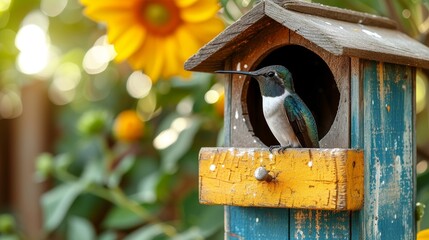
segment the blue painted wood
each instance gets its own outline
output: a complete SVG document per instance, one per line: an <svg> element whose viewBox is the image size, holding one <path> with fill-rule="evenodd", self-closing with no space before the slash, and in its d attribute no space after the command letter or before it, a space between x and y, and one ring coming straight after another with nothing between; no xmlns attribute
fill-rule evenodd
<svg viewBox="0 0 429 240"><path fill-rule="evenodd" d="M290 239L315 239L319 240L324 239L349 239L350 233L350 216L348 211L334 212L335 211L305 210L291 209L291 230Z"/></svg>
<svg viewBox="0 0 429 240"><path fill-rule="evenodd" d="M361 75L360 60L357 58L351 58L351 80L350 84L351 108L351 117L350 140L351 148L363 149L363 131L364 127L363 116L363 84ZM351 213L351 240L358 240L362 239L362 215L363 211L355 211Z"/></svg>
<svg viewBox="0 0 429 240"><path fill-rule="evenodd" d="M235 207L229 206L225 208L225 239L235 240L250 239L260 240L273 239L288 239L289 229L289 209L259 208L255 208Z"/></svg>
<svg viewBox="0 0 429 240"><path fill-rule="evenodd" d="M415 161L414 140L414 113L413 82L414 70L410 67L399 65L369 61L363 61L363 105L364 111L363 132L365 163L365 203L361 215L361 222L363 231L362 238L372 240L385 239L406 240L415 239L414 200L414 182L415 178L414 165Z"/></svg>

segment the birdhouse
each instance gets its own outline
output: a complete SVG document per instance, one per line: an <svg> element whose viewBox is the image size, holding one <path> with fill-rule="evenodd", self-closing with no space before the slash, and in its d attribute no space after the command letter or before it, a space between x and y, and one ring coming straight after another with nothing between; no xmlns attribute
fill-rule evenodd
<svg viewBox="0 0 429 240"><path fill-rule="evenodd" d="M387 18L316 4L298 1L266 1L261 2L201 49L185 63L185 69L193 71L212 72L219 70L252 71L271 65L282 65L290 71L297 94L310 110L316 122L320 148L290 148L282 152L270 151L268 147L279 144L272 132L283 129L270 130L263 113L260 87L254 78L243 75L225 75L225 116L226 146L222 148L202 148L199 159L200 193L200 203L225 205L225 238L230 239L415 239L415 100L415 80L417 68L429 68L429 49L397 30L395 22Z"/></svg>

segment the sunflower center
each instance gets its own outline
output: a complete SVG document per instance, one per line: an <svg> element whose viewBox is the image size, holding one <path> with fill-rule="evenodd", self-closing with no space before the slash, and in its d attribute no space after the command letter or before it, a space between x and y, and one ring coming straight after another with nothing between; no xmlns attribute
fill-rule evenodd
<svg viewBox="0 0 429 240"><path fill-rule="evenodd" d="M167 24L170 19L170 13L166 7L162 4L158 3L149 3L144 10L144 15L147 21L155 25L161 26Z"/></svg>
<svg viewBox="0 0 429 240"><path fill-rule="evenodd" d="M148 0L143 2L141 9L141 19L143 24L151 33L159 35L167 35L173 32L177 28L181 21L180 18L180 9L175 5L173 1L169 0Z"/></svg>

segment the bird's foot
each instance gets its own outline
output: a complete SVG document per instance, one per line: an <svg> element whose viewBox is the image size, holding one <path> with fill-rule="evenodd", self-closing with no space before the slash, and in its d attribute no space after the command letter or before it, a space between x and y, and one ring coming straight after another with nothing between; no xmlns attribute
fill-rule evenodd
<svg viewBox="0 0 429 240"><path fill-rule="evenodd" d="M272 155L273 153L274 152L272 151L277 150L277 153L279 153L283 154L285 150L291 147L291 145L284 146L278 145L273 145L269 147L269 150Z"/></svg>

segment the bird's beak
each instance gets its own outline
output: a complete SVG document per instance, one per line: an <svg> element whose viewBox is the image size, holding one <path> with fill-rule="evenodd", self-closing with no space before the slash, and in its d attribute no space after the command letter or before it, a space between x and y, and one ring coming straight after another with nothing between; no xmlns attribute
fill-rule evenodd
<svg viewBox="0 0 429 240"><path fill-rule="evenodd" d="M215 71L215 73L219 73L234 74L239 74L255 77L259 75L252 72L240 71L224 70L217 70L219 71Z"/></svg>

